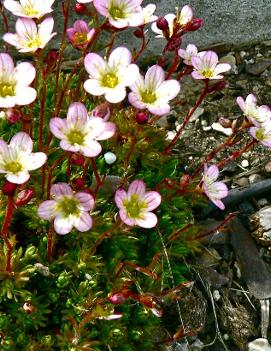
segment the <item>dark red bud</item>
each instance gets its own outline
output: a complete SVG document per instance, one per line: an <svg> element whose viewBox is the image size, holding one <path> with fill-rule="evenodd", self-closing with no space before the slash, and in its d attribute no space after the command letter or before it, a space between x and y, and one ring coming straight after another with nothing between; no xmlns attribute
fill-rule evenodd
<svg viewBox="0 0 271 351"><path fill-rule="evenodd" d="M199 29L203 25L204 21L203 19L199 18L194 18L186 25L185 30L188 31L195 31Z"/></svg>
<svg viewBox="0 0 271 351"><path fill-rule="evenodd" d="M15 202L16 206L22 206L26 204L32 199L34 194L34 190L31 188L27 189L25 189L19 192L17 196L17 198Z"/></svg>
<svg viewBox="0 0 271 351"><path fill-rule="evenodd" d="M85 186L85 182L84 178L80 177L82 178L76 178L74 181L74 186L79 189L83 189Z"/></svg>
<svg viewBox="0 0 271 351"><path fill-rule="evenodd" d="M85 161L85 160L84 156L83 156L79 154L73 154L72 158L71 159L72 163L75 165L79 166L83 166Z"/></svg>
<svg viewBox="0 0 271 351"><path fill-rule="evenodd" d="M74 9L76 13L81 15L86 13L87 12L87 8L86 5L80 3L76 3L74 7Z"/></svg>
<svg viewBox="0 0 271 351"><path fill-rule="evenodd" d="M220 117L219 120L219 122L221 125L222 126L225 128L231 128L232 125L232 121L226 118L222 117Z"/></svg>
<svg viewBox="0 0 271 351"><path fill-rule="evenodd" d="M190 176L187 174L185 174L181 177L180 182L180 187L183 188L188 186L190 182Z"/></svg>
<svg viewBox="0 0 271 351"><path fill-rule="evenodd" d="M11 124L15 124L20 120L21 116L18 112L18 111L15 110L11 108L7 109L7 110L5 114L6 116L6 120Z"/></svg>
<svg viewBox="0 0 271 351"><path fill-rule="evenodd" d="M136 120L138 124L146 124L148 122L149 114L145 112L138 112L136 115Z"/></svg>
<svg viewBox="0 0 271 351"><path fill-rule="evenodd" d="M113 295L108 298L110 302L116 305L120 305L124 303L128 298L128 296L126 296L122 293L121 292L117 293Z"/></svg>
<svg viewBox="0 0 271 351"><path fill-rule="evenodd" d="M208 89L208 93L210 93L214 91L220 91L224 89L227 85L227 81L223 80L221 81L220 81L214 84L215 85L210 85Z"/></svg>
<svg viewBox="0 0 271 351"><path fill-rule="evenodd" d="M3 186L2 188L2 192L6 195L10 196L13 195L17 187L17 184L12 183L8 181L6 181Z"/></svg>
<svg viewBox="0 0 271 351"><path fill-rule="evenodd" d="M169 25L167 20L163 17L159 17L156 22L157 28L163 31L165 31L169 30Z"/></svg>
<svg viewBox="0 0 271 351"><path fill-rule="evenodd" d="M144 34L144 32L140 29L138 29L133 32L133 33L135 37L139 38L143 38Z"/></svg>

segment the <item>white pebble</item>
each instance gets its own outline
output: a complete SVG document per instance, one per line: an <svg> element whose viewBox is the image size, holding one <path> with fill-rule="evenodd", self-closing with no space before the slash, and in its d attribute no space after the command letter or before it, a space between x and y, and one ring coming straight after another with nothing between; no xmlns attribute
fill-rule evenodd
<svg viewBox="0 0 271 351"><path fill-rule="evenodd" d="M214 129L212 130L215 130L224 134L228 136L232 135L233 132L231 128L225 128L219 123L213 123L211 127Z"/></svg>
<svg viewBox="0 0 271 351"><path fill-rule="evenodd" d="M243 161L242 159L241 166L245 168L246 168L250 165L249 164L248 160L244 159Z"/></svg>
<svg viewBox="0 0 271 351"><path fill-rule="evenodd" d="M114 163L115 162L117 158L115 154L111 152L108 152L104 154L104 158L106 163L110 165Z"/></svg>
<svg viewBox="0 0 271 351"><path fill-rule="evenodd" d="M220 292L218 290L214 290L213 293L213 297L215 301L219 301L221 297Z"/></svg>

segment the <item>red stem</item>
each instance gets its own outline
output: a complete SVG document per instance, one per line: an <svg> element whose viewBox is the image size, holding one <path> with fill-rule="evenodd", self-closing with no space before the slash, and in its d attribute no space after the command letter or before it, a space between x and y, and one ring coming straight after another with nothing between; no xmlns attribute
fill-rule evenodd
<svg viewBox="0 0 271 351"><path fill-rule="evenodd" d="M209 81L207 80L205 80L205 87L196 103L192 109L187 113L180 128L173 139L166 148L165 147L164 153L170 153L170 152L172 148L176 143L178 139L188 123L191 117L207 95L208 95L208 89Z"/></svg>
<svg viewBox="0 0 271 351"><path fill-rule="evenodd" d="M68 183L70 178L71 172L71 167L72 153L70 153L68 157L68 164L66 174L67 181Z"/></svg>
<svg viewBox="0 0 271 351"><path fill-rule="evenodd" d="M51 197L50 196L50 192L51 184L52 180L53 172L55 169L59 164L66 156L67 155L63 154L56 160L55 161L52 166L49 170L48 174L47 187L47 198Z"/></svg>
<svg viewBox="0 0 271 351"><path fill-rule="evenodd" d="M180 60L180 58L178 54L178 49L175 50L175 55L173 63L169 70L167 75L166 78L167 79L169 79L171 76L176 70L179 64Z"/></svg>
<svg viewBox="0 0 271 351"><path fill-rule="evenodd" d="M148 43L147 44L145 35L144 31L144 28L142 28L142 41L140 50L137 52L133 58L132 63L135 63L141 55L145 49Z"/></svg>
<svg viewBox="0 0 271 351"><path fill-rule="evenodd" d="M9 27L7 17L4 12L4 10L3 5L0 5L1 9L1 11L0 11L2 16L4 25L5 33L8 33L9 31ZM8 52L8 45L5 41L4 48L5 48L4 51L7 52Z"/></svg>
<svg viewBox="0 0 271 351"><path fill-rule="evenodd" d="M254 139L248 143L242 148L239 150L235 152L228 158L219 162L217 165L218 168L222 168L228 163L234 160L249 149L258 142L258 141Z"/></svg>
<svg viewBox="0 0 271 351"><path fill-rule="evenodd" d="M91 161L92 165L96 180L97 184L98 185L102 184L102 181L100 177L96 163L94 158L91 158Z"/></svg>
<svg viewBox="0 0 271 351"><path fill-rule="evenodd" d="M8 197L8 204L5 216L4 221L1 232L2 237L5 243L7 248L6 265L6 271L9 272L11 271L11 258L13 247L9 240L7 236L8 229L10 224L13 212L14 207L13 202L13 197L14 196L10 195Z"/></svg>
<svg viewBox="0 0 271 351"><path fill-rule="evenodd" d="M48 234L47 252L47 257L48 261L50 261L52 257L53 243L54 231L54 227L52 223Z"/></svg>

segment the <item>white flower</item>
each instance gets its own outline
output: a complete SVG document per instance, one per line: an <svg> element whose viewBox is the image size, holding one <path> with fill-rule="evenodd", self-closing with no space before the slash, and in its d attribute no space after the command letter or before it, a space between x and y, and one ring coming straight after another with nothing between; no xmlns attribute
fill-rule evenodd
<svg viewBox="0 0 271 351"><path fill-rule="evenodd" d="M13 15L21 17L36 18L40 18L44 16L45 14L50 13L53 11L51 7L55 0L21 0L17 1L11 0L4 0L3 4L5 8L12 12Z"/></svg>
<svg viewBox="0 0 271 351"><path fill-rule="evenodd" d="M39 217L46 220L50 220L54 219L54 226L56 233L63 235L68 234L74 227L81 232L87 232L92 226L92 219L89 213L94 207L94 198L90 194L83 192L74 193L69 185L65 183L57 183L52 186L50 190L51 200L44 201L38 208L38 213Z"/></svg>
<svg viewBox="0 0 271 351"><path fill-rule="evenodd" d="M164 16L164 17L168 23L169 38L170 37L173 35L174 27L174 22L176 18L176 15L174 14L168 14ZM162 30L158 29L156 22L154 23L152 23L151 27L152 31L156 33L156 38L164 38L164 35Z"/></svg>
<svg viewBox="0 0 271 351"><path fill-rule="evenodd" d="M61 140L60 145L62 149L72 152L78 152L87 157L95 157L101 152L102 148L98 140L105 140L113 136L115 132L115 124L111 122L106 122L103 118L97 117L89 117L85 107L82 103L76 102L71 104L68 110L67 119L58 118L58 117L50 119L50 129L54 136Z"/></svg>
<svg viewBox="0 0 271 351"><path fill-rule="evenodd" d="M164 115L170 111L170 107L168 101L176 97L180 90L180 84L175 80L165 80L165 73L163 69L158 65L154 65L148 69L146 74L145 79L138 73L136 82L130 85L131 92L128 97L130 103L135 107L139 109L148 109L152 113L158 115Z"/></svg>
<svg viewBox="0 0 271 351"><path fill-rule="evenodd" d="M113 26L117 28L123 28L128 26L135 27L140 25L144 23L142 7L140 6L143 0L93 0L93 4L96 9L101 15L106 17L109 19L109 23Z"/></svg>
<svg viewBox="0 0 271 351"><path fill-rule="evenodd" d="M37 93L35 89L29 86L35 78L36 72L34 67L32 64L25 62L18 64L15 68L12 58L8 54L4 53L0 53L0 108L8 108L13 107L16 105L27 105L33 102L36 98Z"/></svg>
<svg viewBox="0 0 271 351"><path fill-rule="evenodd" d="M131 64L132 56L129 50L124 47L117 47L110 55L108 61L105 61L100 55L93 53L86 55L84 63L87 71L89 73L90 79L84 82L84 89L90 94L97 96L105 95L105 99L109 102L114 103L118 103L124 99L126 95L126 87L132 84L135 80L139 71L137 65Z"/></svg>
<svg viewBox="0 0 271 351"><path fill-rule="evenodd" d="M17 184L21 184L27 181L30 176L28 171L34 170L41 167L46 161L47 157L43 152L32 153L33 147L33 142L29 136L29 135L23 132L20 132L12 137L9 146L5 141L0 138L0 173L6 174L6 178L9 182Z"/></svg>
<svg viewBox="0 0 271 351"><path fill-rule="evenodd" d="M34 20L27 18L19 18L16 22L16 34L8 33L4 34L3 40L16 47L19 52L35 52L39 49L43 49L45 47L52 37L56 35L56 33L52 33L54 22L53 17L49 17L45 19L37 26Z"/></svg>

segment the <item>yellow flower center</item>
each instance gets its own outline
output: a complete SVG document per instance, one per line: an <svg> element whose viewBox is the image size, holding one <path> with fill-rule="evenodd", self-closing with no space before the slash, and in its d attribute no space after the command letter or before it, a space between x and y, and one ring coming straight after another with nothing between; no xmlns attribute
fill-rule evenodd
<svg viewBox="0 0 271 351"><path fill-rule="evenodd" d="M214 73L213 70L209 69L204 69L206 70L201 71L201 73L204 77L209 78L213 77Z"/></svg>
<svg viewBox="0 0 271 351"><path fill-rule="evenodd" d="M266 136L263 129L261 128L259 129L257 129L255 135L256 136L258 140L263 141L266 139Z"/></svg>
<svg viewBox="0 0 271 351"><path fill-rule="evenodd" d="M12 84L8 82L0 82L0 97L4 98L8 96L14 96L15 94L15 88L14 84Z"/></svg>
<svg viewBox="0 0 271 351"><path fill-rule="evenodd" d="M126 18L125 11L124 13L123 9L117 6L111 6L110 10L109 8L109 13L114 20Z"/></svg>
<svg viewBox="0 0 271 351"><path fill-rule="evenodd" d="M157 97L155 93L147 90L148 91L145 91L141 93L141 97L143 102L146 103L150 104L155 102L157 99Z"/></svg>
<svg viewBox="0 0 271 351"><path fill-rule="evenodd" d="M5 169L5 171L15 174L16 174L23 170L22 164L17 161L11 161L7 163L6 163L4 167Z"/></svg>
<svg viewBox="0 0 271 351"><path fill-rule="evenodd" d="M31 6L33 5L28 5L24 7L23 10L24 14L28 16L32 17L38 14L39 12L35 9Z"/></svg>
<svg viewBox="0 0 271 351"><path fill-rule="evenodd" d="M147 203L143 201L141 201L139 195L135 194L134 193L131 197L131 198L128 202L128 200L123 201L123 205L124 207L128 217L133 218L143 218L142 213L143 210L147 208Z"/></svg>
<svg viewBox="0 0 271 351"><path fill-rule="evenodd" d="M63 217L68 217L71 215L77 216L80 215L80 204L78 200L76 198L68 196L65 196L58 201L56 208L57 211L60 211Z"/></svg>
<svg viewBox="0 0 271 351"><path fill-rule="evenodd" d="M71 129L67 135L67 138L70 144L73 145L77 144L78 145L83 145L85 141L85 132L84 134L81 130L75 129Z"/></svg>
<svg viewBox="0 0 271 351"><path fill-rule="evenodd" d="M114 88L118 85L119 81L119 80L116 74L111 72L104 75L102 79L102 85L106 87L113 88Z"/></svg>
<svg viewBox="0 0 271 351"><path fill-rule="evenodd" d="M22 45L26 46L28 48L34 48L38 47L37 48L41 47L43 43L39 35L37 34L35 37L29 38L29 40Z"/></svg>
<svg viewBox="0 0 271 351"><path fill-rule="evenodd" d="M87 33L81 33L77 32L76 34L75 32L74 39L74 43L79 45L82 44L86 43L88 40Z"/></svg>

